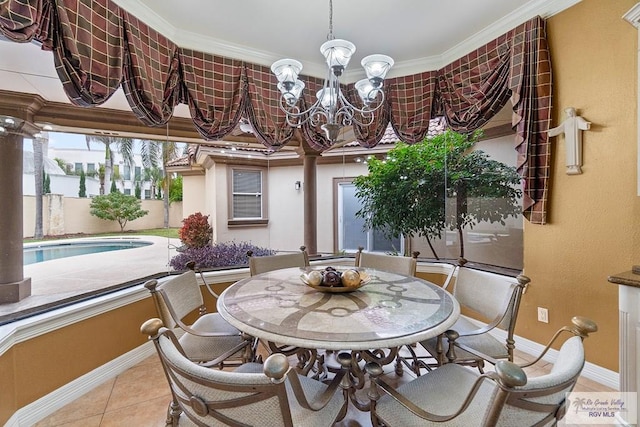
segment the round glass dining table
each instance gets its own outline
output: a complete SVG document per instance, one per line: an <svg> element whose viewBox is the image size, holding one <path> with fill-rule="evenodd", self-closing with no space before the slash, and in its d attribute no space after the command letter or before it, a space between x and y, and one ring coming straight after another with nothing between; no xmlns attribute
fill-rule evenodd
<svg viewBox="0 0 640 427"><path fill-rule="evenodd" d="M459 304L449 293L433 283L417 278L366 268L370 281L355 291L344 293L329 293L318 291L304 284L301 278L302 273L311 269L323 270L321 266L302 268L290 268L272 271L243 279L233 284L222 293L217 303L218 312L225 320L238 329L260 339L292 346L310 349L341 350L361 350L396 347L407 345L439 335L451 327L461 314Z"/></svg>

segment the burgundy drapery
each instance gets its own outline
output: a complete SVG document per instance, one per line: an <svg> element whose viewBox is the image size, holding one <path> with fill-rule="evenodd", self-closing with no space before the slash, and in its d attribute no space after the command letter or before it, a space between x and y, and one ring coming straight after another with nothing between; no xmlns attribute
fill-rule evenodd
<svg viewBox="0 0 640 427"><path fill-rule="evenodd" d="M50 8L51 4L46 0L16 0L0 3L0 33L10 40L17 42L29 42L33 40L42 40L48 38L49 22L51 14Z"/></svg>
<svg viewBox="0 0 640 427"><path fill-rule="evenodd" d="M191 117L199 133L206 139L212 140L221 138L232 131L239 121L244 110L244 94L246 82L241 61L219 57L209 54L181 48L180 55L183 83L183 102L189 106Z"/></svg>
<svg viewBox="0 0 640 427"><path fill-rule="evenodd" d="M123 18L125 41L124 69L122 86L131 109L140 120L147 125L154 126L164 125L172 116L174 107L179 103L179 58L178 49L176 45L158 32L152 29L132 15L123 11Z"/></svg>
<svg viewBox="0 0 640 427"><path fill-rule="evenodd" d="M189 105L196 129L207 139L221 138L232 130L241 116L247 117L260 141L267 146L277 148L287 143L294 134L278 106L279 98L274 78L266 67L176 48L173 43L107 0L7 0L0 5L0 31L12 41L40 40L45 47L53 47L58 72L68 97L76 105L89 106L102 104L122 84L132 109L139 119L149 125L163 125L170 117L176 104L183 101ZM429 119L443 113L453 130L471 131L482 126L510 99L513 107L513 126L517 133L518 169L525 179L525 197L524 214L533 223L545 224L550 159L547 133L550 118L551 68L543 20L536 17L440 70L385 80L387 97L372 126L353 128L362 146L373 147L378 143L389 123L402 140L409 143L421 141L426 135ZM329 146L320 129L308 124L302 127L302 133L311 146L321 151ZM306 88L302 105L309 105L319 85L318 79L305 78ZM347 96L353 98L352 84L344 89Z"/></svg>
<svg viewBox="0 0 640 427"><path fill-rule="evenodd" d="M388 101L382 108L391 108L388 116L392 127L401 140L410 143L422 141L427 134L429 120L438 116L445 116L449 127L458 132L471 132L482 127L511 100L513 111L513 127L516 132L518 159L517 170L524 179L524 191L523 214L533 223L546 224L550 154L547 132L550 122L551 96L551 66L543 19L537 17L522 24L514 29L437 71L432 71L385 80ZM384 113L380 113L380 120L367 128L356 127L356 134L364 147L373 147L379 142L387 125L384 119Z"/></svg>

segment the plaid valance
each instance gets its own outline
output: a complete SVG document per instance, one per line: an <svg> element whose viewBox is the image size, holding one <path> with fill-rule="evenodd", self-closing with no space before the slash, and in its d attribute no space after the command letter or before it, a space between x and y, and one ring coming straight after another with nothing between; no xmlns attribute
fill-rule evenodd
<svg viewBox="0 0 640 427"><path fill-rule="evenodd" d="M158 126L167 123L179 101L189 106L194 125L205 139L218 139L231 132L243 115L248 119L257 137L265 146L277 149L287 143L294 134L279 106L279 95L274 78L267 67L181 48L109 0L6 0L0 3L0 32L11 40L21 42L37 40L43 43L43 48L53 50L56 67L67 96L75 105L90 106L102 104L122 85L133 112L147 125ZM533 223L545 224L550 164L550 153L547 132L550 122L551 94L551 67L544 20L536 17L439 70L387 79L385 83L386 99L370 126L354 126L355 134L362 146L372 148L380 141L389 122L401 140L411 144L423 140L427 133L430 119L442 115L453 130L470 132L481 127L510 100L513 108L513 127L517 135L518 170L525 180L524 214ZM301 130L309 145L320 152L330 146L318 124L306 123ZM313 103L313 96L322 84L322 80L302 76L306 86L301 105L303 109ZM345 96L355 103L359 101L351 84L344 87Z"/></svg>
<svg viewBox="0 0 640 427"><path fill-rule="evenodd" d="M35 39L45 39L48 35L51 2L44 0L12 0L0 2L0 34L13 41L18 42L29 42Z"/></svg>

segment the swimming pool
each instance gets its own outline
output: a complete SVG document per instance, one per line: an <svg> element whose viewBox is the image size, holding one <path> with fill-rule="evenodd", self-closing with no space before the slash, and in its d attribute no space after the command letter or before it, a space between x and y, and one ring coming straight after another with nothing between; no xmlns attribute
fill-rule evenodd
<svg viewBox="0 0 640 427"><path fill-rule="evenodd" d="M107 239L102 240L82 241L47 244L45 243L26 245L24 247L24 259L23 264L25 265L47 261L62 258L111 251L122 250L147 246L153 243L139 240Z"/></svg>

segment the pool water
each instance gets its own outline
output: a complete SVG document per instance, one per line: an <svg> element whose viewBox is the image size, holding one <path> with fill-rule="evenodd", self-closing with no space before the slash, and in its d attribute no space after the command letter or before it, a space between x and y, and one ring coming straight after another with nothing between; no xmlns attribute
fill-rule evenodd
<svg viewBox="0 0 640 427"><path fill-rule="evenodd" d="M62 258L111 251L121 250L147 246L152 242L138 241L95 241L93 242L74 242L32 246L24 246L24 259L23 264L25 265L47 261Z"/></svg>

